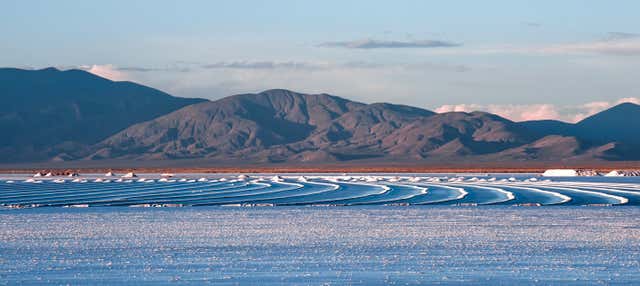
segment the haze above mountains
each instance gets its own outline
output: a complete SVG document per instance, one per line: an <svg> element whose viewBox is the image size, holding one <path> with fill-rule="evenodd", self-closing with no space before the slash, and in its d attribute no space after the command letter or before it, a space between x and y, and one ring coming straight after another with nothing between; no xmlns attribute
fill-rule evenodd
<svg viewBox="0 0 640 286"><path fill-rule="evenodd" d="M268 90L257 94L240 94L213 101L175 97L155 89L129 82L114 82L80 70L61 71L56 69L30 70L3 68L0 72L0 154L0 163L105 160L160 160L195 159L214 164L221 162L226 164L328 162L370 163L475 162L588 162L640 160L640 105L624 103L573 124L553 120L514 122L493 114L482 112L465 113L461 112L438 113L415 107L385 103L365 104L326 94L303 94L281 89Z"/></svg>

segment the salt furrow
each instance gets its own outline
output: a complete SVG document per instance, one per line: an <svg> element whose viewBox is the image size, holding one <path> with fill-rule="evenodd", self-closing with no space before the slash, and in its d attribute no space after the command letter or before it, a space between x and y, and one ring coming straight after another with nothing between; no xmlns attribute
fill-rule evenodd
<svg viewBox="0 0 640 286"><path fill-rule="evenodd" d="M168 204L197 205L246 204L301 205L312 204L353 205L396 204L510 204L519 205L534 204L553 205L562 204L579 205L640 204L640 184L630 182L584 181L548 181L524 180L515 178L495 180L457 177L453 178L425 178L402 176L362 176L353 177L325 176L301 177L296 181L291 177L276 176L267 182L264 177L250 182L241 180L199 182L194 179L170 182L98 182L94 180L83 183L64 182L56 183L46 179L39 183L31 183L18 180L14 183L0 182L0 205L15 207L35 205L50 206L78 205L101 206L122 206L138 204Z"/></svg>
<svg viewBox="0 0 640 286"><path fill-rule="evenodd" d="M235 183L211 183L213 184L199 185L196 186L192 185L185 187L178 186L171 188L139 188L121 189L104 192L98 189L99 190L71 194L67 193L59 195L42 196L30 197L26 199L12 200L6 200L2 199L2 202L6 202L15 204L36 203L40 203L44 201L49 201L64 202L64 198L93 198L91 196L107 198L121 198L119 197L128 198L134 196L141 196L148 194L168 193L189 191L200 188L210 186L227 186ZM230 187L238 187L236 185ZM219 189L225 189L225 187Z"/></svg>
<svg viewBox="0 0 640 286"><path fill-rule="evenodd" d="M189 193L185 194L178 194L173 192L165 193L160 195L157 193L153 193L141 196L128 197L128 198L122 200L109 202L109 205L128 205L154 203L178 203L182 204L188 202L203 200L213 197L219 197L220 193L224 193L224 195L232 194L235 192L241 193L246 192L252 192L258 190L268 189L272 185L260 183L244 183L238 186L232 186L223 188L213 189L200 188Z"/></svg>
<svg viewBox="0 0 640 286"><path fill-rule="evenodd" d="M462 199L469 194L463 188L447 186L445 185L430 183L412 183L411 185L423 187L427 187L430 191L426 195L421 198L424 200L418 201L410 201L410 203L419 205L430 204L436 204L452 202ZM446 197L442 198L433 199L429 198L425 200L429 195L434 193L438 190L447 190L448 194Z"/></svg>
<svg viewBox="0 0 640 286"><path fill-rule="evenodd" d="M569 196L556 192L543 190L538 188L527 187L519 186L508 185L498 184L494 184L503 188L509 188L519 190L523 190L544 195L556 200L551 202L534 200L522 202L523 203L539 203L545 205L554 205L563 204L568 202L572 200Z"/></svg>
<svg viewBox="0 0 640 286"><path fill-rule="evenodd" d="M379 195L374 195L365 197L346 200L338 202L339 204L350 205L363 205L382 204L386 204L401 203L405 201L420 195L426 194L427 189L421 187L397 184L393 184L385 183L385 185L391 189L389 191Z"/></svg>
<svg viewBox="0 0 640 286"><path fill-rule="evenodd" d="M295 205L318 204L333 204L337 202L350 199L359 198L375 195L379 195L389 191L391 189L385 186L362 183L349 183L340 181L336 180L326 180L340 185L340 189L334 191L328 192L296 198L283 200L280 204L285 205Z"/></svg>
<svg viewBox="0 0 640 286"><path fill-rule="evenodd" d="M174 194L177 192L185 192L185 189L180 189L178 190L174 189L172 190L162 190L164 191L155 190L151 191L147 190L143 192L121 193L105 195L95 194L88 196L77 196L65 199L61 199L43 198L39 200L35 200L18 203L21 204L37 204L45 206L58 206L78 204L88 204L96 206L127 205L131 204L132 198L157 195L159 193L170 193ZM227 186L214 189L213 191L224 189L238 188L239 186L236 185L232 186L227 185Z"/></svg>
<svg viewBox="0 0 640 286"><path fill-rule="evenodd" d="M115 191L128 192L134 190L149 190L173 188L179 188L184 189L190 187L195 187L216 184L226 184L233 183L231 180L226 182L215 182L201 183L203 182L185 183L159 184L131 183L102 183L89 185L83 188L77 187L76 186L66 187L67 183L63 184L58 184L54 183L42 185L47 187L39 191L25 192L16 191L13 193L4 192L0 193L0 197L12 198L34 196L66 194L76 194L81 191L92 192L98 192ZM68 185L72 185L70 182Z"/></svg>
<svg viewBox="0 0 640 286"><path fill-rule="evenodd" d="M463 183L457 184L446 184L450 186L466 187L465 190L470 194L466 196L467 201L465 202L480 204L496 204L503 203L514 200L515 198L514 194L510 192L504 190L500 188L484 186L480 186L475 184ZM471 189L473 188L488 191L492 193L492 197L481 199L479 195L482 191ZM486 193L482 195L487 195Z"/></svg>
<svg viewBox="0 0 640 286"><path fill-rule="evenodd" d="M635 191L631 191L614 188L604 187L600 187L596 185L581 185L583 184L577 186L582 190L591 191L614 195L619 194L624 194L628 204L630 200L633 200L633 203L637 203L640 202L640 192ZM542 185L549 186L566 186L569 184L563 183L545 183ZM571 186L573 185L568 185Z"/></svg>
<svg viewBox="0 0 640 286"><path fill-rule="evenodd" d="M617 205L624 204L628 203L629 200L625 197L598 192L592 191L583 190L575 188L562 187L554 186L548 186L532 185L539 188L551 189L552 191L573 193L585 195L599 198L605 200L599 202L588 199L576 197L576 195L571 196L572 201L579 202L579 204L613 204ZM519 183L526 186L532 186L531 184ZM580 202L584 200L584 203Z"/></svg>
<svg viewBox="0 0 640 286"><path fill-rule="evenodd" d="M232 204L241 204L250 203L252 197L256 195L272 194L276 193L285 192L293 190L298 190L303 189L304 185L297 183L289 183L280 181L282 182L269 182L270 187L265 188L267 189L262 189L253 193L233 194L223 197L213 198L209 198L199 201L187 202L195 206L200 205L209 205ZM263 184L268 184L266 183L260 183Z"/></svg>
<svg viewBox="0 0 640 286"><path fill-rule="evenodd" d="M305 187L301 189L295 189L282 191L280 192L256 195L246 199L248 199L247 203L259 203L274 204L276 205L281 204L283 199L291 199L304 196L324 193L339 190L340 186L336 184L325 183L319 182L315 182L308 181L299 183L305 186Z"/></svg>

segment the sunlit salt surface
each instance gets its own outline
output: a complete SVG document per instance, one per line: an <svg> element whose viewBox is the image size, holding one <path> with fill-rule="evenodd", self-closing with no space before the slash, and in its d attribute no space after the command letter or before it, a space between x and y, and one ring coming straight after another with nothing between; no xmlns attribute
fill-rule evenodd
<svg viewBox="0 0 640 286"><path fill-rule="evenodd" d="M463 283L474 285L576 285L595 284L636 285L640 278L640 207L585 207L577 206L534 208L506 206L464 207L446 206L378 206L343 207L287 206L266 208L248 207L137 208L121 207L69 208L37 208L0 211L0 284L15 285L279 285L455 285Z"/></svg>

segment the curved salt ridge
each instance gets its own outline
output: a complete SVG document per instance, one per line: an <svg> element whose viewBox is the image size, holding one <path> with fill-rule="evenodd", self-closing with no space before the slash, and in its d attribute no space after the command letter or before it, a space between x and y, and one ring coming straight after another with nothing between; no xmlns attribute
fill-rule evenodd
<svg viewBox="0 0 640 286"><path fill-rule="evenodd" d="M111 184L97 183L89 183L85 184L48 184L38 185L38 188L33 188L23 184L21 185L17 185L13 192L6 192L0 193L0 195L9 194L17 196L26 196L32 194L40 195L45 194L43 191L54 194L75 193L86 190L90 192L108 190L119 190L128 191L134 189L157 189L171 187L175 186L186 187L190 186L203 185L202 183L180 183L156 185L145 185L141 183L140 184L136 183L131 185L126 185L133 187L123 190L123 185L115 183ZM17 188L19 186L28 188ZM99 189L95 187L99 185Z"/></svg>
<svg viewBox="0 0 640 286"><path fill-rule="evenodd" d="M335 184L316 182L307 181L302 184L305 185L317 185L329 187L321 189L318 191L314 191L312 186L310 187L311 191L308 191L306 187L300 190L293 195L286 195L286 193L297 190L287 190L280 192L269 193L269 194L257 195L249 199L248 203L271 203L279 206L281 199L288 199L318 194L335 191L341 187L339 185ZM272 196L275 194L277 196Z"/></svg>
<svg viewBox="0 0 640 286"><path fill-rule="evenodd" d="M591 190L598 191L602 191L614 193L620 193L628 195L639 196L640 196L640 192L634 191L622 190L613 188L603 187L596 185L588 185L580 184L577 186ZM554 186L564 186L569 185L562 182L561 184L557 183L547 183L543 184L543 185L556 187ZM624 203L629 203L629 199L625 197L628 200Z"/></svg>
<svg viewBox="0 0 640 286"><path fill-rule="evenodd" d="M558 198L561 200L559 202L551 203L547 203L544 205L557 205L566 203L572 200L572 198L566 195L556 192L538 189L538 188L519 186L510 185L506 185L504 186L516 189L522 189L544 194L554 197Z"/></svg>
<svg viewBox="0 0 640 286"><path fill-rule="evenodd" d="M457 197L444 199L425 202L415 203L413 204L421 205L432 204L436 204L441 203L450 202L463 199L464 198L468 195L468 193L464 188L442 185L443 184L426 183L422 183L422 182L418 184L413 184L411 185L422 186L427 186L425 187L434 186L439 187L443 189L451 190L455 191L459 193Z"/></svg>
<svg viewBox="0 0 640 286"><path fill-rule="evenodd" d="M241 188L227 189L222 196L216 196L218 193L214 191L212 193L205 190L201 192L192 194L172 197L167 197L150 200L144 200L147 202L140 202L137 204L144 203L178 203L186 205L208 205L215 204L209 202L223 200L227 198L233 198L235 192L240 194L235 197L241 197L242 194L249 195L253 192L257 191L262 192L266 190L270 192L272 185L268 183L256 182L250 183Z"/></svg>
<svg viewBox="0 0 640 286"><path fill-rule="evenodd" d="M626 191L628 191L630 195L631 194L640 194L640 185L627 183L612 183L592 182L575 182L570 185L574 185L586 187L613 188L617 190ZM569 183L567 182L555 182L558 183Z"/></svg>
<svg viewBox="0 0 640 286"><path fill-rule="evenodd" d="M352 183L346 183L348 184L361 185L366 186L370 186L375 188L377 187L382 188L382 192L378 193L375 193L358 197L354 197L346 199L340 200L335 200L331 202L335 202L338 204L343 204L340 202L344 202L349 200L363 198L367 198L373 196L377 196L386 194L392 190L392 188L382 184L363 183L361 182L354 182ZM373 178L369 177L371 178L366 178L367 182L379 182L378 178L373 177ZM338 181L335 182L339 183Z"/></svg>
<svg viewBox="0 0 640 286"><path fill-rule="evenodd" d="M126 196L112 195L99 197L87 198L82 202L96 206L125 206L143 203L154 203L159 202L158 197L171 196L177 198L187 196L194 194L203 194L201 193L194 193L195 188L191 188L189 189L182 189L157 192L148 191L143 193L133 194L134 195L128 194ZM209 192L213 192L221 190L234 189L248 187L244 184L239 185L219 185L227 187L209 189ZM162 203L166 203L166 201L162 201Z"/></svg>
<svg viewBox="0 0 640 286"><path fill-rule="evenodd" d="M575 188L564 187L554 186L552 185L538 184L542 186L554 188L560 190L565 190L574 192L579 193L589 194L590 195L604 197L608 199L618 200L618 203L614 203L612 204L619 205L620 205L628 203L628 198L615 195L608 194L599 192L584 190L579 189Z"/></svg>
<svg viewBox="0 0 640 286"><path fill-rule="evenodd" d="M105 191L100 190L78 193L67 193L60 195L38 196L33 196L19 200L15 200L10 203L18 203L22 204L27 203L52 204L63 204L66 202L74 202L81 200L84 202L91 200L102 203L106 201L121 201L136 196L163 193L188 191L204 186L202 185L194 186L193 184L185 187L165 188L140 188L120 189ZM220 183L218 184L209 184L208 187L230 185Z"/></svg>
<svg viewBox="0 0 640 286"><path fill-rule="evenodd" d="M278 185L284 185L293 186L294 188L287 189L285 190L299 189L305 186L299 184L291 183L287 183L282 181L280 182L271 182L267 183L263 182L253 182L253 184L257 184L265 186L265 188L261 188L259 189L242 192L228 192L223 195L224 196L209 197L209 199L222 199L241 198L245 198L257 195L269 194L284 191L279 187L275 187ZM258 190L258 192L254 191Z"/></svg>
<svg viewBox="0 0 640 286"><path fill-rule="evenodd" d="M182 185L176 184L169 188L166 186L151 186L140 184L123 190L121 187L109 188L91 188L87 191L81 192L75 189L70 189L64 192L54 189L48 191L50 192L42 192L33 194L33 193L26 196L21 196L19 195L0 198L0 200L5 199L15 199L20 198L24 199L29 198L36 198L40 197L55 198L70 197L87 196L99 194L100 195L123 195L127 196L136 195L142 193L150 193L156 190L167 192L171 192L183 190L189 190L202 187L210 186L229 185L224 183L212 183L208 184L200 184L198 185L194 184Z"/></svg>
<svg viewBox="0 0 640 286"><path fill-rule="evenodd" d="M384 204L397 203L402 202L408 200L417 196L423 195L427 193L427 189L422 187L407 185L392 183L394 184L384 184L388 187L391 186L390 190L380 195L374 195L361 198L357 199L352 199L345 201L340 202L346 205L357 205L380 204ZM406 188L415 189L416 191L403 194L398 194L394 197L376 199L376 197L384 197L385 195L389 195L396 190L392 187L394 186Z"/></svg>
<svg viewBox="0 0 640 286"><path fill-rule="evenodd" d="M502 200L498 200L485 202L476 202L474 203L483 204L495 204L507 202L515 199L515 197L513 193L499 188L486 186L482 185L464 183L461 183L457 184L450 184L453 185L460 185L467 186L494 191L501 194L505 196L506 198Z"/></svg>
<svg viewBox="0 0 640 286"><path fill-rule="evenodd" d="M340 181L336 178L325 178L325 180L338 184L340 188L334 191L330 192L324 192L327 194L341 193L345 193L345 185L370 186L374 190L380 189L381 191L372 193L370 192L366 192L361 195L354 195L340 196L332 198L321 198L315 199L315 195L311 195L299 197L301 200L289 202L283 202L279 204L284 205L298 205L321 204L339 204L339 202L357 198L361 198L373 195L377 195L382 194L389 191L390 188L377 185L364 183L344 182Z"/></svg>
<svg viewBox="0 0 640 286"><path fill-rule="evenodd" d="M258 196L286 192L303 189L304 185L293 183L289 183L282 181L272 181L268 183L258 183L261 184L265 184L270 186L260 190L264 190L263 191L251 194L233 195L222 197L216 198L212 198L205 201L197 201L191 205L197 206L202 205L217 205L240 204L253 204L253 198Z"/></svg>
<svg viewBox="0 0 640 286"><path fill-rule="evenodd" d="M267 184L255 183L242 183L234 186L232 182L231 185L227 184L228 187L208 189L204 188L193 188L190 193L183 193L167 192L159 195L158 193L153 193L140 196L130 197L125 200L114 202L113 205L128 205L133 204L156 203L174 203L178 202L182 203L187 201L202 200L211 198L212 195L216 195L221 193L246 192L253 191L257 189L263 189L271 186Z"/></svg>
<svg viewBox="0 0 640 286"><path fill-rule="evenodd" d="M75 194L53 197L46 197L24 201L14 202L19 204L34 203L45 205L64 205L85 203L88 204L113 205L127 205L124 202L137 198L157 195L160 193L171 193L188 191L196 189L197 187L192 186L187 188L157 189L155 188L151 190L145 189L142 191L130 189L125 190L122 192L110 192L82 194ZM210 187L219 186L227 186L229 187L216 188L216 190L222 189L235 188L240 187L227 184L222 184L218 185L209 185Z"/></svg>

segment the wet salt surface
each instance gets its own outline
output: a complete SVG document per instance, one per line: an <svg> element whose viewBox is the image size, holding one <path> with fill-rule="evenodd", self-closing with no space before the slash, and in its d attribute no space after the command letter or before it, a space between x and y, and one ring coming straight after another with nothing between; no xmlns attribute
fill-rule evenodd
<svg viewBox="0 0 640 286"><path fill-rule="evenodd" d="M296 207L254 207L138 208L107 207L78 209L42 208L0 211L0 284L15 285L114 285L204 284L227 285L397 285L445 284L500 285L522 284L545 285L551 284L564 285L609 284L636 285L640 278L640 207L583 207L573 206L534 208L499 206L468 207L432 206L393 207L389 206L328 207Z"/></svg>

